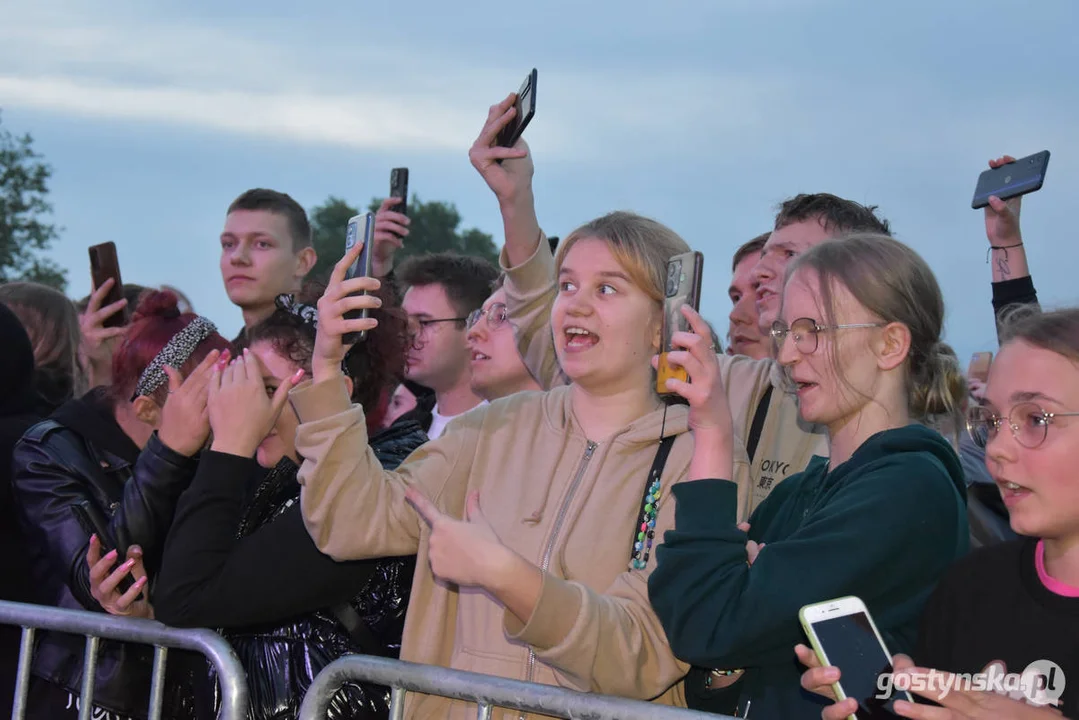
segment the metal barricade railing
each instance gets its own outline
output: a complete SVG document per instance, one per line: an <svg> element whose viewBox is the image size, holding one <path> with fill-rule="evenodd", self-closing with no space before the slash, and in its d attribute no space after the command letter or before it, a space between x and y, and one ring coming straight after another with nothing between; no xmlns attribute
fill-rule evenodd
<svg viewBox="0 0 1079 720"><path fill-rule="evenodd" d="M364 681L391 687L391 720L404 720L404 694L409 691L477 703L477 720L489 720L495 707L577 720L735 720L730 717L608 696L581 692L487 675L364 655L350 655L339 659L324 668L311 685L300 708L299 720L326 720L329 702L347 681Z"/></svg>
<svg viewBox="0 0 1079 720"><path fill-rule="evenodd" d="M199 652L212 662L216 669L221 689L221 706L219 720L245 720L248 707L248 690L245 672L238 658L227 641L219 635L207 629L176 629L151 620L118 617L96 612L0 601L0 624L23 627L12 720L22 720L25 714L35 633L38 629L86 636L87 640L79 705L79 720L89 720L92 716L92 700L97 662L99 638L152 645L155 650L150 695L149 720L159 720L162 710L167 650L173 648Z"/></svg>

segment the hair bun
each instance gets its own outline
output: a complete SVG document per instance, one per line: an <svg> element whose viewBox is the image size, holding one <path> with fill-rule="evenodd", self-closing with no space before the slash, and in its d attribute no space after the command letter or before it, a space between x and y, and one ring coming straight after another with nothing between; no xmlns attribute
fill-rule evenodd
<svg viewBox="0 0 1079 720"><path fill-rule="evenodd" d="M157 317L165 319L174 319L180 317L179 303L178 298L172 291L152 290L144 292L134 313L133 320L139 320L151 317Z"/></svg>

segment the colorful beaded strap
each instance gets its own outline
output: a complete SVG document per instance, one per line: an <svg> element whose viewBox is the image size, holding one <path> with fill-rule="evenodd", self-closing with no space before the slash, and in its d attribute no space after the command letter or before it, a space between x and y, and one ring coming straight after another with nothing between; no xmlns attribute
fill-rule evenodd
<svg viewBox="0 0 1079 720"><path fill-rule="evenodd" d="M631 570L640 570L646 567L654 541L656 520L662 493L661 476L668 456L675 440L674 436L662 438L648 476L633 539L633 549L629 566Z"/></svg>

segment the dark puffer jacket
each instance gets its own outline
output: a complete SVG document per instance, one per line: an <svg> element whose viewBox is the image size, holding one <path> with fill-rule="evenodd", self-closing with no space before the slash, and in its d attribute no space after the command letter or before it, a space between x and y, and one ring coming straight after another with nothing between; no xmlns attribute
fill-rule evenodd
<svg viewBox="0 0 1079 720"><path fill-rule="evenodd" d="M296 465L286 458L268 473L260 473L251 459L208 451L189 490L181 499L168 540L154 598L156 616L168 625L221 627L247 670L253 720L295 719L305 690L320 670L337 658L352 652L397 657L416 558L410 557L338 563L318 551L302 523ZM349 684L333 698L329 716L332 720L387 717L388 689L364 684ZM385 467L393 469L428 439L417 423L401 422L371 438L371 446Z"/></svg>
<svg viewBox="0 0 1079 720"><path fill-rule="evenodd" d="M13 450L13 488L39 601L59 607L104 612L90 593L89 571L86 561L90 535L72 510L77 503L92 503L106 517L121 554L133 543L142 547L146 569L152 578L159 565L164 541L178 499L195 473L196 461L170 450L153 434L142 452L117 424L102 388L82 398L69 401L48 419L29 429ZM146 646L101 641L94 694L95 704L125 716L146 717L154 649ZM34 655L33 674L78 695L83 671L84 639L74 635L43 633ZM181 662L175 653L170 654L166 704L172 718L194 717L189 684L192 655Z"/></svg>

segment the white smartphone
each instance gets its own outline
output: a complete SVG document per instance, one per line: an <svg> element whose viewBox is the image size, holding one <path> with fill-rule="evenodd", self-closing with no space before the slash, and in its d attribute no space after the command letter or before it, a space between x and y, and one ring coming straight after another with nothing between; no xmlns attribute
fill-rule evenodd
<svg viewBox="0 0 1079 720"><path fill-rule="evenodd" d="M858 701L859 711L847 718L857 720L898 717L893 710L894 700L901 699L913 702L909 693L895 690L892 680L892 657L862 600L856 597L851 596L805 606L799 612L800 621L820 662L826 666L837 666L841 672L840 681L832 687L838 699L853 697Z"/></svg>

